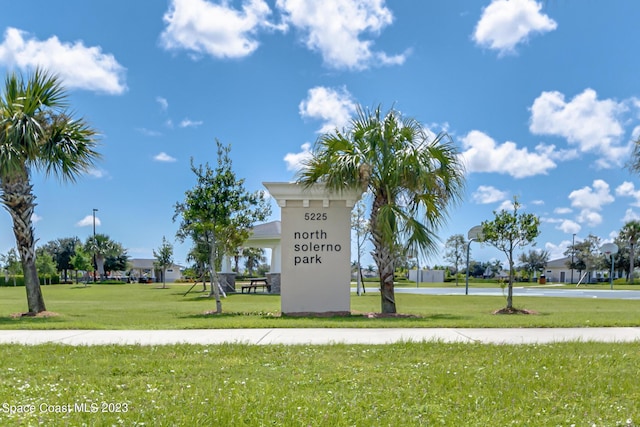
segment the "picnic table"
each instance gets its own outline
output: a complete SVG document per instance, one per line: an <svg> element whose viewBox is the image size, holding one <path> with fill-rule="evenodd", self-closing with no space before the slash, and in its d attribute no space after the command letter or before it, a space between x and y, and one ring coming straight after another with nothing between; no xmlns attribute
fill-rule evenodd
<svg viewBox="0 0 640 427"><path fill-rule="evenodd" d="M241 293L244 293L246 289L249 294L253 288L254 292L255 294L258 287L262 287L264 289L268 292L272 291L271 290L271 286L268 282L267 278L263 277L259 278L249 278L249 284L245 284L241 286Z"/></svg>

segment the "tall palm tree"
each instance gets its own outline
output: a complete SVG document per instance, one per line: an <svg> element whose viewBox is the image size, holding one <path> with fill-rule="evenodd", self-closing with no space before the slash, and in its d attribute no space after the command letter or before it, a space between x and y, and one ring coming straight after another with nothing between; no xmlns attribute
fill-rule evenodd
<svg viewBox="0 0 640 427"><path fill-rule="evenodd" d="M620 237L624 240L628 241L630 250L629 253L630 262L628 280L633 284L634 278L633 274L634 270L635 248L638 241L640 237L640 221L636 220L633 220L626 223L622 228L620 232Z"/></svg>
<svg viewBox="0 0 640 427"><path fill-rule="evenodd" d="M105 262L108 257L116 256L121 254L123 250L122 246L116 242L113 241L108 235L99 233L94 236L89 236L85 242L84 249L95 257L95 268L96 268L101 280L105 280L106 278Z"/></svg>
<svg viewBox="0 0 640 427"><path fill-rule="evenodd" d="M95 131L82 119L73 119L66 110L66 92L56 76L39 69L26 79L14 72L7 76L0 100L0 178L1 202L12 217L14 233L22 262L29 314L34 314L46 310L39 283L35 261L35 243L32 219L35 205L35 197L31 180L32 171L43 172L47 175L53 175L64 181L75 181L79 175L88 170L100 156L94 149L97 144Z"/></svg>
<svg viewBox="0 0 640 427"><path fill-rule="evenodd" d="M367 192L373 199L370 217L371 237L374 247L373 257L380 277L381 307L383 313L395 313L394 275L397 247L431 253L436 247L437 240L436 231L446 218L446 209L450 203L459 200L464 186L464 169L454 143L447 134L442 133L431 139L421 124L413 118L405 118L394 108L383 114L379 105L374 111L364 111L358 106L357 115L345 131L336 130L320 137L299 175L299 182L306 185L323 182L329 190L337 191L358 188Z"/></svg>

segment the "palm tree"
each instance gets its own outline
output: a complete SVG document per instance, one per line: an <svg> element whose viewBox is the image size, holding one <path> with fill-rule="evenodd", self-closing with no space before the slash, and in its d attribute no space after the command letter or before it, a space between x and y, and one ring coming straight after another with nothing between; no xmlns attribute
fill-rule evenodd
<svg viewBox="0 0 640 427"><path fill-rule="evenodd" d="M374 248L373 256L380 277L381 307L383 313L396 313L394 290L394 270L397 252L395 248L428 252L435 250L437 241L436 230L446 218L446 209L450 202L459 200L464 184L464 170L456 148L449 136L443 132L431 139L421 124L413 118L406 118L393 108L383 115L379 106L373 111L364 111L358 106L357 117L352 120L348 129L322 135L316 143L311 157L305 162L298 181L305 185L324 183L329 190L338 191L357 188L367 192L373 199L370 217L371 237Z"/></svg>
<svg viewBox="0 0 640 427"><path fill-rule="evenodd" d="M0 178L1 202L12 217L14 233L23 269L29 314L34 314L46 310L37 274L34 232L32 220L35 204L31 175L32 171L40 171L48 175L54 175L64 181L75 181L78 176L89 169L100 156L94 149L97 144L95 131L82 119L73 119L66 111L66 93L57 76L38 69L26 80L15 72L7 76L0 102Z"/></svg>
<svg viewBox="0 0 640 427"><path fill-rule="evenodd" d="M84 245L85 251L91 254L95 257L95 267L97 270L101 280L106 280L105 262L108 257L117 255L122 252L122 247L118 243L111 240L110 237L104 234L95 234L97 235L88 237Z"/></svg>
<svg viewBox="0 0 640 427"><path fill-rule="evenodd" d="M630 262L628 279L632 284L634 280L633 274L634 268L635 247L640 237L640 221L636 220L633 220L626 223L622 228L620 233L620 237L624 240L628 241L630 250L629 254Z"/></svg>

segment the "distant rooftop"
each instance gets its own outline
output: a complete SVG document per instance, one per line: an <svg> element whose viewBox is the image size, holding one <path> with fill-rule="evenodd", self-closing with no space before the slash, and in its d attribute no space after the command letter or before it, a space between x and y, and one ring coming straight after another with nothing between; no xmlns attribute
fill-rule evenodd
<svg viewBox="0 0 640 427"><path fill-rule="evenodd" d="M257 225L253 227L253 232L250 240L281 238L281 222L282 221L278 220L270 222L266 223Z"/></svg>

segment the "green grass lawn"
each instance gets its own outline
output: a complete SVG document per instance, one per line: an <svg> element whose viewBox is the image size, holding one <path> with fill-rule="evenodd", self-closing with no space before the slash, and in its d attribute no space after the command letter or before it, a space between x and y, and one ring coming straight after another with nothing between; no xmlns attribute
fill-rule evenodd
<svg viewBox="0 0 640 427"><path fill-rule="evenodd" d="M345 317L319 318L314 317L302 318L280 317L280 297L276 295L256 294L234 294L223 300L223 315L209 315L205 313L214 309L215 302L199 291L183 296L189 285L171 285L165 290L156 285L127 284L123 285L92 285L88 286L64 285L44 286L43 293L48 310L58 315L47 318L17 318L10 316L26 310L26 298L24 288L0 287L0 329L164 329L310 327L572 327L605 326L640 326L640 300L619 300L570 298L514 297L515 306L535 311L536 315L492 315L494 310L504 307L506 301L500 296L476 296L472 295L440 296L396 294L398 312L415 315L411 318L369 319L359 313L380 312L380 296L376 293L350 297L353 315Z"/></svg>
<svg viewBox="0 0 640 427"><path fill-rule="evenodd" d="M346 426L638 426L640 421L640 354L638 344L568 343L548 345L500 345L421 343L402 343L389 345L269 346L226 345L212 346L179 345L171 346L119 346L73 347L50 345L27 347L12 345L0 347L0 406L0 426L48 425L88 426L135 425L160 426ZM15 413L19 404L27 413Z"/></svg>
<svg viewBox="0 0 640 427"><path fill-rule="evenodd" d="M210 345L125 346L3 345L0 350L0 426L64 425L73 426L145 425L150 426L434 426L640 426L640 348L638 343L573 342L541 345L495 345L427 342L383 345L254 346L238 344ZM204 315L214 307L214 301L196 292L183 297L188 285L172 285L167 289L138 285L47 286L42 289L48 309L59 315L49 318L13 318L10 314L25 311L25 288L0 288L0 329L61 329L65 328L136 329L295 327L487 327L640 326L640 301L621 300L515 297L516 306L538 311L536 315L496 316L491 311L504 306L503 297L397 295L399 311L417 315L408 319L370 319L356 315L333 318L279 318L280 297L268 295L231 295L223 301L224 315ZM379 295L351 296L353 312L377 312L380 305Z"/></svg>

